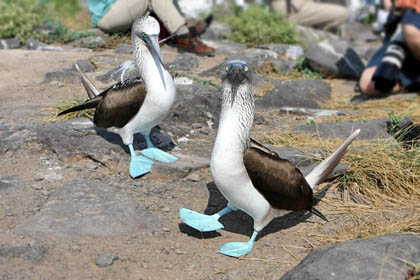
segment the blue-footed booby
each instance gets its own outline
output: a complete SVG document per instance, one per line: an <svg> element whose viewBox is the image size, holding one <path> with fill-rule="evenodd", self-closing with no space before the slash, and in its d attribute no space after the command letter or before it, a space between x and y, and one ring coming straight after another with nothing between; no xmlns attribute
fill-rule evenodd
<svg viewBox="0 0 420 280"><path fill-rule="evenodd" d="M219 252L233 257L237 257L248 254L252 250L253 244L259 232L275 218L289 211L307 210L325 220L325 216L313 207L316 202L313 196L313 189L321 182L326 179L346 152L348 147L361 130L356 130L340 147L305 177L302 173L287 160L281 158L275 153L250 138L250 134L254 116L254 102L251 84L251 70L245 62L238 60L226 62L222 76L222 105L218 131L211 158L210 168L216 186L228 201L228 206L214 215L206 215L184 208L180 208L180 217L184 223L200 231L213 231L224 227L217 219L233 210L242 210L254 219L254 232L248 242L233 242L223 245Z"/></svg>
<svg viewBox="0 0 420 280"><path fill-rule="evenodd" d="M160 30L158 22L152 17L146 16L137 19L132 26L132 40L136 65L142 78L130 79L114 84L100 93L89 79L77 68L81 75L81 79L90 99L83 103L60 113L59 115L90 108L95 108L94 122L96 126L107 128L114 127L122 139L124 144L128 146L131 154L130 175L134 178L149 172L153 163L152 159L163 162L174 162L177 158L153 146L149 136L151 129L162 121L169 111L176 98L176 91L174 81L164 65L158 42L158 37ZM148 148L141 151L145 157L136 154L133 147L133 137L134 133L140 133L144 136Z"/></svg>

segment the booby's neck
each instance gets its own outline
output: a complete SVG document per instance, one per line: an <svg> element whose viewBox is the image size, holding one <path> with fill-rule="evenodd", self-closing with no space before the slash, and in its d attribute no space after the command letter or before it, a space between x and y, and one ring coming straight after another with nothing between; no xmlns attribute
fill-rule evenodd
<svg viewBox="0 0 420 280"><path fill-rule="evenodd" d="M237 92L232 102L232 86L228 81L224 81L222 85L223 96L222 101L222 105L217 136L214 148L214 152L228 150L238 154L242 157L243 153L249 146L250 133L252 126L254 115L254 101L250 83L245 83L238 85Z"/></svg>
<svg viewBox="0 0 420 280"><path fill-rule="evenodd" d="M160 92L162 89L165 91L169 88L167 87L172 87L173 81L169 73L163 66L160 62L160 59L156 56L159 55L162 59L162 56L159 47L157 50L157 54L152 54L148 49L144 43L138 38L133 38L134 51L135 61L136 67L138 68L140 75L144 81L147 89L147 92L151 93L155 92L159 89Z"/></svg>

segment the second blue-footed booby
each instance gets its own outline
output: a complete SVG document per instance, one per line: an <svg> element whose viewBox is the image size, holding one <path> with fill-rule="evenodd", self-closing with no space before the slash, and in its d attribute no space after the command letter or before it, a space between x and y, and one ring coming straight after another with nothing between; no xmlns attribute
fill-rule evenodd
<svg viewBox="0 0 420 280"><path fill-rule="evenodd" d="M160 30L159 24L153 17L145 16L137 19L133 24L131 33L135 59L135 63L142 78L129 79L115 84L100 93L89 79L78 69L81 75L82 82L90 99L83 103L60 113L59 115L90 108L95 108L94 122L96 126L107 128L114 127L118 129L114 130L121 136L123 143L129 147L131 156L130 169L130 175L134 178L149 172L153 163L152 159L163 162L174 162L177 158L153 146L149 136L151 129L162 121L168 113L176 97L176 91L174 81L164 65L158 42L158 37ZM148 148L140 152L147 157L137 155L133 147L133 137L134 133L140 133L144 136Z"/></svg>
<svg viewBox="0 0 420 280"><path fill-rule="evenodd" d="M250 139L250 134L254 116L254 102L251 84L251 71L246 63L238 60L226 62L222 77L222 104L221 113L217 135L212 154L210 167L216 186L228 201L228 206L214 215L206 215L184 208L180 208L180 216L184 223L200 231L213 231L224 227L218 220L221 216L234 210L242 210L254 219L254 232L249 242L233 242L223 245L219 252L233 257L237 257L248 254L252 250L253 244L259 232L275 218L289 211L307 210L325 220L325 216L313 207L316 203L313 194L313 188L326 179L346 152L348 147L361 130L356 130L340 147L305 177L302 173L287 160L281 159L278 155L262 145Z"/></svg>

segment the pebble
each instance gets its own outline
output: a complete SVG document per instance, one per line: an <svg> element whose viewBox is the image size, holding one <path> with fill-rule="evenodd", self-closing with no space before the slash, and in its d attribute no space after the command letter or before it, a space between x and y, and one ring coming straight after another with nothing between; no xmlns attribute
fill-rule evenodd
<svg viewBox="0 0 420 280"><path fill-rule="evenodd" d="M34 184L33 186L32 184L32 188L36 190L40 190L44 187L43 186L38 184Z"/></svg>
<svg viewBox="0 0 420 280"><path fill-rule="evenodd" d="M163 206L162 211L166 212L170 212L170 208L166 207L164 207Z"/></svg>
<svg viewBox="0 0 420 280"><path fill-rule="evenodd" d="M180 142L187 142L190 140L188 138L184 136L184 137L179 138L177 141Z"/></svg>
<svg viewBox="0 0 420 280"><path fill-rule="evenodd" d="M86 162L88 163L85 163L85 168L93 170L91 169L97 169L97 166L94 164L90 162Z"/></svg>
<svg viewBox="0 0 420 280"><path fill-rule="evenodd" d="M196 174L192 173L194 174L190 174L185 178L188 180L193 182L197 182L201 179L200 178L198 174Z"/></svg>
<svg viewBox="0 0 420 280"><path fill-rule="evenodd" d="M177 249L176 248L175 253L179 255L186 254L186 252L179 249Z"/></svg>
<svg viewBox="0 0 420 280"><path fill-rule="evenodd" d="M71 251L75 253L78 252L82 251L81 250L81 248L79 246L75 245L71 247Z"/></svg>
<svg viewBox="0 0 420 280"><path fill-rule="evenodd" d="M107 253L97 257L96 260L96 265L100 267L105 267L111 265L117 258L118 260L118 256L114 254L110 253Z"/></svg>
<svg viewBox="0 0 420 280"><path fill-rule="evenodd" d="M168 228L164 227L162 230L165 232L169 232L171 230Z"/></svg>

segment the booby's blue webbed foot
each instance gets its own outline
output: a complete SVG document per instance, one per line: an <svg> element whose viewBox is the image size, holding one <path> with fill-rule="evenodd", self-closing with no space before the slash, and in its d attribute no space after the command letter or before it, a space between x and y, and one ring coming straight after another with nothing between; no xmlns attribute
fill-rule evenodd
<svg viewBox="0 0 420 280"><path fill-rule="evenodd" d="M224 244L220 249L219 252L225 255L238 258L241 256L246 255L252 250L255 239L258 233L259 232L255 231L254 232L251 238L248 242L232 242Z"/></svg>
<svg viewBox="0 0 420 280"><path fill-rule="evenodd" d="M145 138L147 145L148 149L141 150L141 153L147 157L156 160L160 162L169 163L171 163L177 160L178 158L155 147L152 143L149 136L145 134Z"/></svg>
<svg viewBox="0 0 420 280"><path fill-rule="evenodd" d="M149 148L142 150L141 149L141 153L147 157L155 160L160 162L169 163L175 162L177 159L178 158L157 148L152 147L154 148Z"/></svg>
<svg viewBox="0 0 420 280"><path fill-rule="evenodd" d="M127 146L129 146L131 156L130 169L130 175L132 178L136 178L150 172L151 169L154 162L147 158L142 156L137 155L134 150L132 144L131 144Z"/></svg>
<svg viewBox="0 0 420 280"><path fill-rule="evenodd" d="M182 221L189 226L199 231L203 232L214 231L223 228L223 225L217 220L222 216L232 211L231 207L226 207L217 213L212 215L208 215L199 213L185 208L180 208L179 214Z"/></svg>

